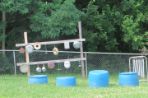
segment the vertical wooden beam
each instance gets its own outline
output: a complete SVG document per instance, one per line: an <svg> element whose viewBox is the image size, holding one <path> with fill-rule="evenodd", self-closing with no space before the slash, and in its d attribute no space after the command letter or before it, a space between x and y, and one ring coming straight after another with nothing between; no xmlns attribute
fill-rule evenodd
<svg viewBox="0 0 148 98"><path fill-rule="evenodd" d="M83 60L79 61L81 62L81 67L82 65L81 69L82 77L85 78L85 68L84 61ZM82 30L81 21L78 22L79 38L82 39ZM81 59L84 58L83 49L83 42L81 40L80 45L80 57Z"/></svg>
<svg viewBox="0 0 148 98"><path fill-rule="evenodd" d="M24 40L25 44L28 44L28 41L27 32L24 32ZM30 62L29 57L29 53L27 52L25 52L25 55L26 63L30 63L28 62ZM27 74L29 78L30 75L30 65L28 64L27 67Z"/></svg>

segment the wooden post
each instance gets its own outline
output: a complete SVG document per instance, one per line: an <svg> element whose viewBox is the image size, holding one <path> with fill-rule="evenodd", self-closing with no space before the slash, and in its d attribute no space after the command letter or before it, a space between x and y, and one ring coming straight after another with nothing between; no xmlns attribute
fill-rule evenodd
<svg viewBox="0 0 148 98"><path fill-rule="evenodd" d="M25 55L26 63L29 63L25 66L27 66L27 74L29 78L30 75L30 68L29 61L30 63L29 58L29 53L27 52L25 52ZM24 40L25 44L28 44L27 32L24 32Z"/></svg>
<svg viewBox="0 0 148 98"><path fill-rule="evenodd" d="M81 69L82 77L85 78L85 70L84 61L83 60L79 61L81 62L81 67L82 65ZM81 21L79 21L78 24L79 34L79 38L82 39L82 30ZM81 59L84 58L83 51L83 44L81 40L80 45L80 57Z"/></svg>

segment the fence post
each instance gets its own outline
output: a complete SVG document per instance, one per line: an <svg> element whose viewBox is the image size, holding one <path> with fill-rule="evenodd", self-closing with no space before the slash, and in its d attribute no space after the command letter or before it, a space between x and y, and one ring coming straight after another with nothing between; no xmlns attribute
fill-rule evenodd
<svg viewBox="0 0 148 98"><path fill-rule="evenodd" d="M16 60L15 51L13 51L13 55L14 63L14 73L16 76Z"/></svg>
<svg viewBox="0 0 148 98"><path fill-rule="evenodd" d="M86 57L85 64L85 75L87 78L88 73L87 64L87 52L85 52L85 59Z"/></svg>

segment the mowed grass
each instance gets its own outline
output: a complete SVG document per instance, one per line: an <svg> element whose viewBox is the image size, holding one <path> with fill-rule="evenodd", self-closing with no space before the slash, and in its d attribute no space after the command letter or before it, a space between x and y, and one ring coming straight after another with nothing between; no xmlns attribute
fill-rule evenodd
<svg viewBox="0 0 148 98"><path fill-rule="evenodd" d="M89 88L87 83L87 79L80 78L82 77L78 75L74 75L77 77L77 86L75 87L65 87L67 88L61 87L56 87L55 82L56 75L48 75L49 81L49 83L48 84L40 85L32 85L28 84L28 79L26 75L16 75L18 76L10 75L0 75L0 98L148 98L148 82L140 82L140 86L134 87L122 87L118 86L118 79L117 75L112 75L110 78L110 83L109 87L103 88Z"/></svg>

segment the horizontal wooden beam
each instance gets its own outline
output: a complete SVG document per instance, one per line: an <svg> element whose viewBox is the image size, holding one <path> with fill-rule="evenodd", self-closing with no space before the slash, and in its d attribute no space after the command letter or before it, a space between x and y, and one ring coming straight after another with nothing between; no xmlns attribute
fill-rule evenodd
<svg viewBox="0 0 148 98"><path fill-rule="evenodd" d="M42 45L47 45L56 44L60 44L65 42L69 42L80 41L85 41L85 39L81 38L83 39L77 39L63 40L53 41L39 42L38 43ZM35 43L27 43L29 44L22 43L16 44L16 47L20 47L28 45L33 45L37 43L38 42L33 42Z"/></svg>
<svg viewBox="0 0 148 98"><path fill-rule="evenodd" d="M17 66L26 65L34 65L43 64L47 64L48 62L61 63L65 61L69 61L72 62L77 61L86 60L86 58L81 58L83 59L79 58L73 58L71 59L65 59L55 60L43 61L39 61L27 63L17 63Z"/></svg>

